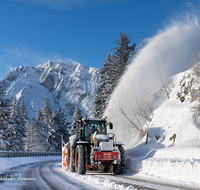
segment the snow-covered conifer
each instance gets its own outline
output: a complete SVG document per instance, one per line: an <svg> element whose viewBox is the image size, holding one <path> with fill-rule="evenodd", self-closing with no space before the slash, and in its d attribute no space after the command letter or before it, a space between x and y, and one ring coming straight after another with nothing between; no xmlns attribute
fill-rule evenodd
<svg viewBox="0 0 200 190"><path fill-rule="evenodd" d="M50 132L49 126L46 122L45 124L45 116L46 118L46 120L49 120L49 117L46 116L45 115L46 111L51 110L49 112L51 116L52 113L52 110L50 106L49 107L49 103L48 99L46 99L45 104L45 108L41 109L38 109L36 119L33 121L35 122L34 126L36 127L37 131L35 135L37 137L36 142L36 147L38 147L37 150L41 149L41 151L46 151L50 149L50 145L48 141L49 137L49 130ZM42 146L40 147L39 148L39 143Z"/></svg>
<svg viewBox="0 0 200 190"><path fill-rule="evenodd" d="M129 46L127 45L130 43L131 39L125 32L124 33L120 33L120 37L115 42L118 46L114 48L113 47L114 57L113 57L116 67L116 71L118 75L117 79L118 79L123 75L126 68L129 63L130 58L132 58L136 53L136 41L133 45Z"/></svg>
<svg viewBox="0 0 200 190"><path fill-rule="evenodd" d="M77 118L78 115L80 119L81 117L82 119L81 111L79 107L77 105L77 107L73 115L72 120L72 124Z"/></svg>
<svg viewBox="0 0 200 190"><path fill-rule="evenodd" d="M23 121L23 123L26 123L29 119L28 114L26 110L24 99L22 97L21 104L21 114Z"/></svg>
<svg viewBox="0 0 200 190"><path fill-rule="evenodd" d="M48 124L45 124L44 121L43 114L41 109L38 109L37 114L37 115L31 122L27 124L27 129L26 146L26 150L33 151L46 151L50 149L50 145L48 141L49 133L49 129Z"/></svg>
<svg viewBox="0 0 200 190"><path fill-rule="evenodd" d="M42 110L39 108L37 112L36 120L40 122L43 122L44 118L43 117Z"/></svg>
<svg viewBox="0 0 200 190"><path fill-rule="evenodd" d="M115 71L116 69L115 63L113 61L113 55L109 53L108 53L105 61L101 70L100 71L100 77L99 86L96 91L96 95L94 99L95 106L94 111L94 116L97 117L101 118L102 117L107 105L111 94L112 94L115 84L115 79L117 76Z"/></svg>
<svg viewBox="0 0 200 190"><path fill-rule="evenodd" d="M101 118L103 114L103 106L105 102L102 96L103 96L103 87L102 89L100 85L99 89L98 87L96 91L96 96L95 96L93 101L94 101L95 106L94 109L94 117Z"/></svg>
<svg viewBox="0 0 200 190"><path fill-rule="evenodd" d="M35 127L33 126L33 122L29 123L29 121L26 125L26 131L25 146L25 151L35 151L35 141L36 143L34 136L37 132Z"/></svg>
<svg viewBox="0 0 200 190"><path fill-rule="evenodd" d="M20 109L18 100L17 100L15 96L13 99L13 103L11 109L11 119L13 123L9 125L10 131L10 136L11 150L16 151L24 151L25 147L25 139L24 139L26 135L25 134L25 126L24 126L22 117Z"/></svg>
<svg viewBox="0 0 200 190"><path fill-rule="evenodd" d="M8 101L2 98L5 96L5 89L3 89L2 83L0 80L0 151L5 151L9 150L9 146L10 144L8 140L9 134L9 126L8 128L9 120L9 114L10 114L7 105L8 107Z"/></svg>
<svg viewBox="0 0 200 190"><path fill-rule="evenodd" d="M47 131L46 131L43 123L36 120L33 120L33 121L27 124L27 129L26 146L26 151L46 151L50 149L50 146L47 140Z"/></svg>
<svg viewBox="0 0 200 190"><path fill-rule="evenodd" d="M60 106L55 112L53 116L53 125L52 125L54 128L55 132L53 136L51 136L55 138L52 139L52 143L53 147L52 147L54 151L60 151L61 141L61 135L63 135L63 139L65 143L66 142L69 136L68 130L66 117L63 111L61 111Z"/></svg>
<svg viewBox="0 0 200 190"><path fill-rule="evenodd" d="M45 102L45 106L42 110L43 118L45 120L43 120L45 124L51 124L52 122L52 118L53 110L50 104L48 99L46 97Z"/></svg>
<svg viewBox="0 0 200 190"><path fill-rule="evenodd" d="M94 111L94 116L97 117L101 118L108 104L111 95L114 90L115 87L118 83L121 76L123 75L126 68L129 63L130 58L136 54L136 44L135 42L132 46L128 46L131 40L131 38L127 36L128 35L124 31L124 34L120 33L120 36L117 41L114 42L119 46L113 48L113 54L108 53L105 61L101 70L100 71L100 79L99 86L96 91L96 95L94 99L95 106Z"/></svg>

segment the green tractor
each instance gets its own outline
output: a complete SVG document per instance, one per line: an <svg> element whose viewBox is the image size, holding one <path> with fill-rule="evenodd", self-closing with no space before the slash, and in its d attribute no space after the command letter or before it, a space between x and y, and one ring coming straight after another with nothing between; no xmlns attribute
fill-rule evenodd
<svg viewBox="0 0 200 190"><path fill-rule="evenodd" d="M125 152L123 146L124 144L120 142L116 142L115 134L111 133L107 133L107 127L113 130L113 125L111 122L107 122L107 118L101 119L93 118L95 119L83 118L79 118L78 115L76 121L72 125L72 129L70 133L73 134L69 138L68 142L66 144L62 141L64 145L62 149L62 163L63 169L67 169L71 172L76 172L79 174L85 174L88 169L97 169L103 172L111 172L115 174L122 174L126 169L126 159Z"/></svg>

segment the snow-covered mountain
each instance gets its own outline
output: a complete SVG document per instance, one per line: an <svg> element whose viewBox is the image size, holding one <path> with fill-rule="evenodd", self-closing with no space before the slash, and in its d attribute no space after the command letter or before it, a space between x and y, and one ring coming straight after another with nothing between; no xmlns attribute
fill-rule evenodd
<svg viewBox="0 0 200 190"><path fill-rule="evenodd" d="M89 68L78 63L69 63L53 61L50 61L46 63L36 67L26 66L21 66L14 69L9 72L4 78L2 82L5 88L7 93L5 97L11 99L15 96L19 99L23 97L28 111L29 117L35 116L38 108L42 109L44 106L45 99L48 98L50 103L54 110L60 106L65 112L69 122L77 106L80 108L83 117L87 112L88 116L93 115L93 98L95 94L95 90L98 86L99 76L99 70L91 67Z"/></svg>

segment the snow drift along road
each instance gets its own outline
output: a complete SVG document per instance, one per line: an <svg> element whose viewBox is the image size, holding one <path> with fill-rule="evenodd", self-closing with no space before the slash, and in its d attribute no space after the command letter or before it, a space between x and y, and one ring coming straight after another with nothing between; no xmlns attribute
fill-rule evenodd
<svg viewBox="0 0 200 190"><path fill-rule="evenodd" d="M117 139L125 143L127 148L132 146L140 137L139 135L135 136L135 132L131 128L129 123L120 112L120 108L124 109L128 116L131 117L131 109L130 104L134 105L136 95L140 101L152 102L154 98L153 93L157 91L162 85L160 81L156 76L157 72L155 71L157 70L155 62L155 57L158 63L161 70L163 79L165 80L177 73L187 70L189 67L192 59L199 49L200 45L200 29L197 17L193 17L193 19L188 19L184 22L175 22L170 26L167 27L156 35L148 40L148 44L140 51L138 56L134 59L128 68L126 72L122 77L110 100L109 104L105 112L108 117L108 119L114 123L114 132L117 136ZM156 109L155 105L153 109Z"/></svg>

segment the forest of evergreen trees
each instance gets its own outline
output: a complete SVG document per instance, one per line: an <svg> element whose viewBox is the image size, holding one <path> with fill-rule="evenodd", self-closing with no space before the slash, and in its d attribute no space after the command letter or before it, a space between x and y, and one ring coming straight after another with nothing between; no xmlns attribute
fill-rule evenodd
<svg viewBox="0 0 200 190"><path fill-rule="evenodd" d="M17 100L14 96L12 105L9 100L2 98L5 96L5 92L3 88L1 81L0 84L0 151L61 151L61 134L64 138L65 143L69 136L67 122L66 117L59 107L55 112L50 105L48 99L45 100L44 108L37 111L37 115L35 118L29 119L28 114L25 107L24 100L25 99Z"/></svg>

